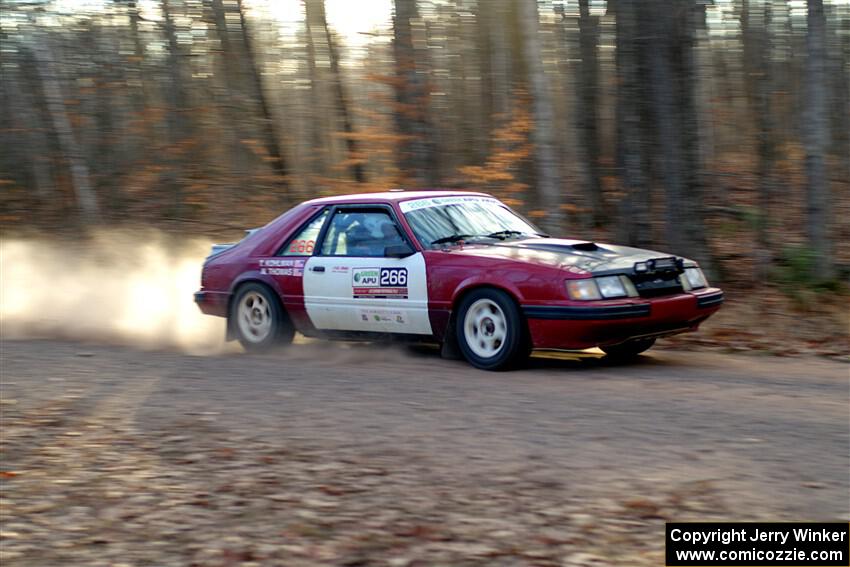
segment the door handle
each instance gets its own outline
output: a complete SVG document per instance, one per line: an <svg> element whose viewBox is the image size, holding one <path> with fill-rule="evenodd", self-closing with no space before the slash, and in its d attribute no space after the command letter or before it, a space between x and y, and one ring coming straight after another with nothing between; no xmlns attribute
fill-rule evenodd
<svg viewBox="0 0 850 567"><path fill-rule="evenodd" d="M315 266L310 269L315 272L325 272L325 267L323 266Z"/></svg>

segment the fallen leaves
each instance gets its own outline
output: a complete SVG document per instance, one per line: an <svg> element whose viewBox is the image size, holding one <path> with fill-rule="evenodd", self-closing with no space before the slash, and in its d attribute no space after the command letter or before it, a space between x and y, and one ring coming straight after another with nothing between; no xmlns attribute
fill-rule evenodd
<svg viewBox="0 0 850 567"><path fill-rule="evenodd" d="M443 469L439 460L400 452L368 454L315 442L264 442L241 432L219 431L205 419L162 424L153 430L138 431L131 422L116 424L109 414L82 415L78 407L68 401L4 414L3 456L8 469L0 472L4 524L0 536L4 566L47 564L126 565L148 564L222 567L232 565L497 565L502 564L599 565L614 546L630 565L651 565L659 557L664 541L656 533L671 504L632 498L621 502L573 494L563 483L534 477L532 463L528 471L514 468L487 477Z"/></svg>

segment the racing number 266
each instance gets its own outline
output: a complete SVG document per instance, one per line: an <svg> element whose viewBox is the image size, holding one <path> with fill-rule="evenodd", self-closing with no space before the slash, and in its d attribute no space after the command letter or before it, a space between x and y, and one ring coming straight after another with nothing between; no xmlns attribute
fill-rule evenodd
<svg viewBox="0 0 850 567"><path fill-rule="evenodd" d="M289 253L294 254L312 254L314 249L315 241L313 240L307 240L302 239L298 240L293 240L290 245Z"/></svg>
<svg viewBox="0 0 850 567"><path fill-rule="evenodd" d="M380 275L380 286L385 287L403 287L407 285L408 278L407 269L405 268L382 268Z"/></svg>

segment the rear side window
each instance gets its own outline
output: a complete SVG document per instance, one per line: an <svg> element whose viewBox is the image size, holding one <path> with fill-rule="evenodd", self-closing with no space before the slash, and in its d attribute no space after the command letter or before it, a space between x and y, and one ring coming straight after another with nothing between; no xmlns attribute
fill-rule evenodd
<svg viewBox="0 0 850 567"><path fill-rule="evenodd" d="M329 213L327 209L317 217L311 221L288 242L280 251L278 255L283 256L309 256L313 254L317 239L321 229Z"/></svg>

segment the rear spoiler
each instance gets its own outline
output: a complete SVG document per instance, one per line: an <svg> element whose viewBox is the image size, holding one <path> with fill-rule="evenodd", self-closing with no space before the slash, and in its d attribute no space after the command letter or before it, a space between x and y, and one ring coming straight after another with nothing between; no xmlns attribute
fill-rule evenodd
<svg viewBox="0 0 850 567"><path fill-rule="evenodd" d="M229 243L220 243L212 245L210 253L205 260L207 260L237 245L239 242L233 242ZM262 228L245 229L245 235L243 239L247 238Z"/></svg>

